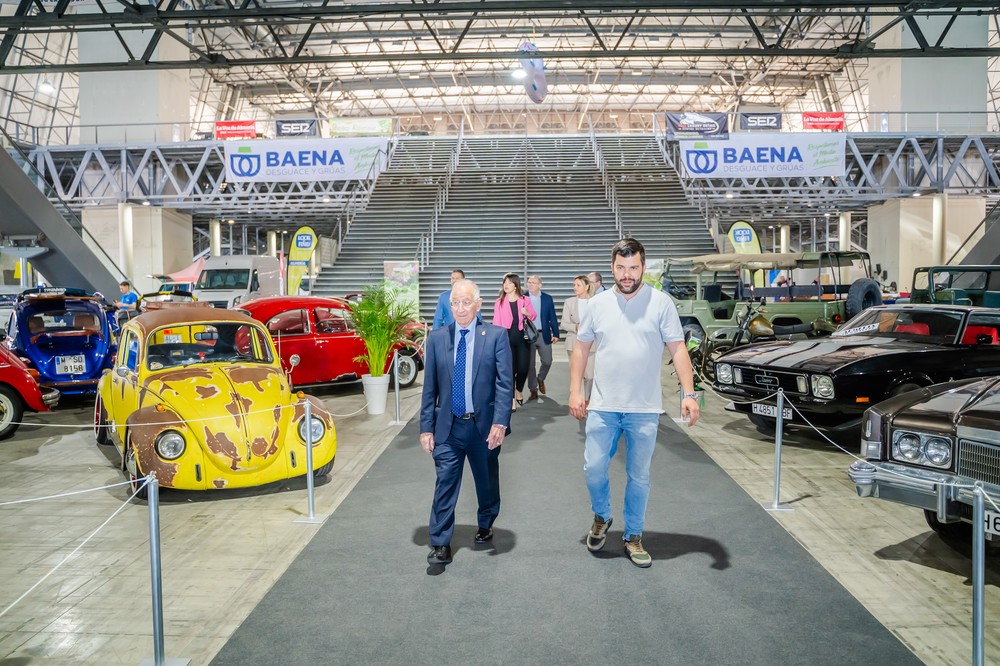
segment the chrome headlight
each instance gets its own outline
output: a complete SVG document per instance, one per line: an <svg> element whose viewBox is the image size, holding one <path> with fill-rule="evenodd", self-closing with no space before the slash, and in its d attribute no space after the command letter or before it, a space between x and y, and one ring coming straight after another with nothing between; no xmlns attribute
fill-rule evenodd
<svg viewBox="0 0 1000 666"><path fill-rule="evenodd" d="M715 370L716 380L720 383L725 384L729 384L733 383L733 377L732 366L727 363L716 363Z"/></svg>
<svg viewBox="0 0 1000 666"><path fill-rule="evenodd" d="M156 439L155 448L158 455L167 460L174 460L180 457L184 452L187 445L184 438L179 432L172 430L167 430L160 434Z"/></svg>
<svg viewBox="0 0 1000 666"><path fill-rule="evenodd" d="M325 425L319 418L311 417L308 427L311 432L307 432L307 422L305 418L300 420L298 428L298 433L303 442L308 442L308 434L313 435L311 440L314 446L319 443L325 434Z"/></svg>
<svg viewBox="0 0 1000 666"><path fill-rule="evenodd" d="M830 399L835 395L833 379L825 375L813 375L811 378L811 386L813 395L819 398Z"/></svg>
<svg viewBox="0 0 1000 666"><path fill-rule="evenodd" d="M924 454L929 462L935 466L946 467L950 465L952 454L952 450L951 441L946 438L938 437L932 437L927 439L924 445Z"/></svg>
<svg viewBox="0 0 1000 666"><path fill-rule="evenodd" d="M946 436L934 434L924 434L902 431L898 431L893 434L893 457L900 460L941 468L949 468L954 454L954 445L952 439Z"/></svg>

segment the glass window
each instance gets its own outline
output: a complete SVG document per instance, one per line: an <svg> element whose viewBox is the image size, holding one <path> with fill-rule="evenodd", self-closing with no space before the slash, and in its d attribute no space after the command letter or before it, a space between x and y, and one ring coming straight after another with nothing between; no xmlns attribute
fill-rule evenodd
<svg viewBox="0 0 1000 666"><path fill-rule="evenodd" d="M317 324L317 332L330 334L335 333L346 333L351 332L352 328L349 320L346 316L347 311L331 308L316 308L315 313Z"/></svg>
<svg viewBox="0 0 1000 666"><path fill-rule="evenodd" d="M259 326L236 322L219 322L211 324L193 324L167 327L153 332L150 336L146 363L150 369L184 366L199 363L271 363L273 359L267 333Z"/></svg>
<svg viewBox="0 0 1000 666"><path fill-rule="evenodd" d="M123 354L122 359L122 364L130 370L135 371L138 365L138 338L134 332L128 331L125 338L122 343L121 349Z"/></svg>
<svg viewBox="0 0 1000 666"><path fill-rule="evenodd" d="M294 335L300 335L309 332L308 325L307 311L302 309L284 311L267 321L267 329L273 336Z"/></svg>

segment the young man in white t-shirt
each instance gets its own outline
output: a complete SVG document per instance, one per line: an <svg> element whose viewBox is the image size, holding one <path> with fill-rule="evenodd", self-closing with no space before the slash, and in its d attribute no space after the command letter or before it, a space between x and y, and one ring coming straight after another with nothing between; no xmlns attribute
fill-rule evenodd
<svg viewBox="0 0 1000 666"><path fill-rule="evenodd" d="M595 552L602 548L612 521L608 469L620 436L624 433L627 442L626 463L627 479L624 502L624 547L629 559L639 567L651 567L652 559L641 543L649 491L649 471L657 434L659 417L663 410L660 376L664 344L669 351L683 391L681 415L692 426L701 413L694 389L692 366L686 349L682 327L673 302L668 295L643 283L645 256L644 247L632 237L617 242L612 251L613 288L591 298L581 320L571 362L569 407L572 414L579 419L586 417L585 476L591 499L594 521L586 539L588 549ZM596 348L593 390L589 406L581 389L587 358L593 344Z"/></svg>

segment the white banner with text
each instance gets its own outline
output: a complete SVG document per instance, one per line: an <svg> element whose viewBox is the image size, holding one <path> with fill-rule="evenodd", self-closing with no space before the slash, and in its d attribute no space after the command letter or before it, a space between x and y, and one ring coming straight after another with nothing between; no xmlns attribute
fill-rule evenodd
<svg viewBox="0 0 1000 666"><path fill-rule="evenodd" d="M380 137L359 137L354 138L230 141L225 144L225 161L228 180L235 183L359 180L368 177L370 168L378 159L380 150L386 152L389 139Z"/></svg>
<svg viewBox="0 0 1000 666"><path fill-rule="evenodd" d="M689 178L728 178L845 176L846 137L842 135L803 133L748 134L744 135L731 135L729 139L708 141L690 140L679 142L683 167Z"/></svg>

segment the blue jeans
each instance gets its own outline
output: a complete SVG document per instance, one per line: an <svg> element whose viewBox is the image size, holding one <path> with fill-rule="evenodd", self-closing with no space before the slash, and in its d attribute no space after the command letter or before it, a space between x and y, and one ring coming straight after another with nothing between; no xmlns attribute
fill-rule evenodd
<svg viewBox="0 0 1000 666"><path fill-rule="evenodd" d="M643 534L644 518L650 490L649 475L652 456L656 443L659 414L591 411L587 415L584 473L592 504L593 513L605 520L611 519L610 486L608 472L611 459L616 454L618 442L623 432L626 440L626 468L627 478L624 502L624 539Z"/></svg>

